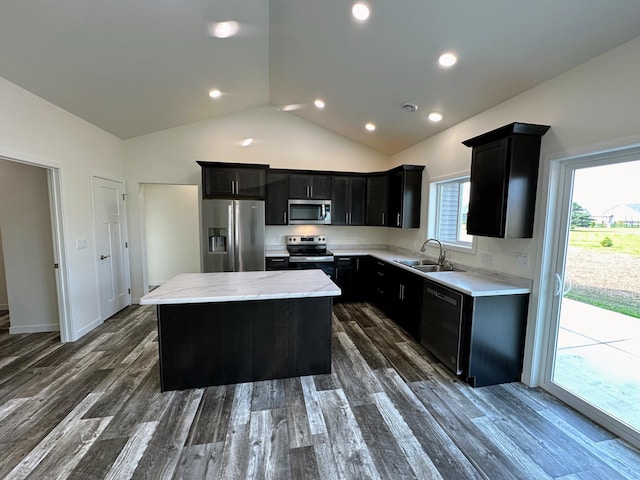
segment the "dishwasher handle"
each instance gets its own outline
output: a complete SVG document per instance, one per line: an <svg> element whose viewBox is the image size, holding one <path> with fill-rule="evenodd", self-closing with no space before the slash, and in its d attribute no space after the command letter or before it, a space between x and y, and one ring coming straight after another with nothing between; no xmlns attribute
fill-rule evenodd
<svg viewBox="0 0 640 480"><path fill-rule="evenodd" d="M436 297L441 300L445 301L455 306L458 305L458 301L455 299L445 295L440 292L439 292L428 287L427 288L427 293Z"/></svg>

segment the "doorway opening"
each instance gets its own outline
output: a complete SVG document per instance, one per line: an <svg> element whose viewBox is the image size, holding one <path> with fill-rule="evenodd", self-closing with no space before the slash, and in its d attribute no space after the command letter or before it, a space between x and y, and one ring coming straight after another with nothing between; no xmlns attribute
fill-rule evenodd
<svg viewBox="0 0 640 480"><path fill-rule="evenodd" d="M141 184L141 203L143 207L143 233L146 258L146 286L151 289L164 283L179 273L197 273L201 271L200 258L199 193L197 185L162 184Z"/></svg>
<svg viewBox="0 0 640 480"><path fill-rule="evenodd" d="M0 218L4 261L2 265L6 283L6 304L11 333L34 333L60 330L61 342L72 341L73 332L70 324L67 289L67 274L62 227L62 215L60 189L60 173L58 168L33 161L24 161L6 157L0 157L3 184L0 188L0 195L7 195L11 198L1 200Z"/></svg>
<svg viewBox="0 0 640 480"><path fill-rule="evenodd" d="M590 159L569 159L560 162L556 177L557 184L562 193L557 203L554 228L556 253L554 273L555 279L548 357L544 386L563 400L636 445L640 444L640 323L640 191L637 187L637 180L640 176L640 151L629 151L624 154L603 154Z"/></svg>

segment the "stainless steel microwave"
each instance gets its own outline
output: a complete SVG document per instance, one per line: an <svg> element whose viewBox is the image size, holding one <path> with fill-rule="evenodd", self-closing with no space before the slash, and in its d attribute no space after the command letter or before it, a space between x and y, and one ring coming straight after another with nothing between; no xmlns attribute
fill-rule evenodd
<svg viewBox="0 0 640 480"><path fill-rule="evenodd" d="M288 224L331 224L331 200L292 199L288 199Z"/></svg>

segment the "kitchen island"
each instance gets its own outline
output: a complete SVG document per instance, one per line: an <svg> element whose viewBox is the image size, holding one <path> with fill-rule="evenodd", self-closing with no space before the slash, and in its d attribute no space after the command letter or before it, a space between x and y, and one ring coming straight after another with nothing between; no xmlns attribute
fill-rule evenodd
<svg viewBox="0 0 640 480"><path fill-rule="evenodd" d="M340 295L340 289L320 270L300 270L296 271L238 272L180 274L142 298L140 304L157 305L160 378L162 391L175 390L306 375L331 373L331 328L333 297Z"/></svg>

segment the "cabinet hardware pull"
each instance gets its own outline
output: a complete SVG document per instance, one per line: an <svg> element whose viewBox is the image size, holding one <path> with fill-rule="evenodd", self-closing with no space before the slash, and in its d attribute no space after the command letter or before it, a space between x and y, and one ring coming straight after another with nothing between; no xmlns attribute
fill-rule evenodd
<svg viewBox="0 0 640 480"><path fill-rule="evenodd" d="M399 212L397 215L397 226L400 226L401 224L400 217L401 217Z"/></svg>
<svg viewBox="0 0 640 480"><path fill-rule="evenodd" d="M345 212L345 223L348 224L349 222L349 216L347 212Z"/></svg>
<svg viewBox="0 0 640 480"><path fill-rule="evenodd" d="M313 188L312 184L309 188L310 192L310 197L313 197Z"/></svg>
<svg viewBox="0 0 640 480"><path fill-rule="evenodd" d="M284 259L272 258L274 259L269 260L273 263L278 263L283 262L286 260Z"/></svg>
<svg viewBox="0 0 640 480"><path fill-rule="evenodd" d="M283 211L283 223L286 224L287 224L287 212L285 211Z"/></svg>
<svg viewBox="0 0 640 480"><path fill-rule="evenodd" d="M385 225L385 213L382 213L382 225Z"/></svg>

